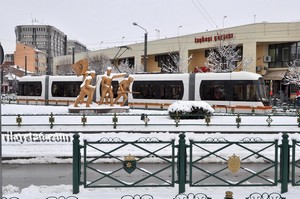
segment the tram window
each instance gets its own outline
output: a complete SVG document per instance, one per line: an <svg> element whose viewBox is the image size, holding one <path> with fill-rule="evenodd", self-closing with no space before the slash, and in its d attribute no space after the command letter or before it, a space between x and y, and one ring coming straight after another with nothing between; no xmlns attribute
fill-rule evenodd
<svg viewBox="0 0 300 199"><path fill-rule="evenodd" d="M41 96L42 92L42 83L40 82L19 82L19 86L18 93L19 96Z"/></svg>
<svg viewBox="0 0 300 199"><path fill-rule="evenodd" d="M236 101L255 101L259 100L255 82L251 81L233 81L233 100Z"/></svg>
<svg viewBox="0 0 300 199"><path fill-rule="evenodd" d="M53 97L77 97L80 91L80 86L82 83L81 81L71 82L60 82L56 81L52 83L51 92Z"/></svg>
<svg viewBox="0 0 300 199"><path fill-rule="evenodd" d="M200 95L202 100L223 100L227 99L228 95L227 92L228 88L226 82L227 81L217 80L204 80L201 82L200 91Z"/></svg>
<svg viewBox="0 0 300 199"><path fill-rule="evenodd" d="M114 98L116 98L118 94L119 84L119 82L118 81L114 81L112 82L113 92Z"/></svg>
<svg viewBox="0 0 300 199"><path fill-rule="evenodd" d="M183 82L181 81L135 81L134 80L132 90L136 93L133 93L133 98L138 99L173 99L171 100L178 99L178 100L182 99L184 90L183 87Z"/></svg>

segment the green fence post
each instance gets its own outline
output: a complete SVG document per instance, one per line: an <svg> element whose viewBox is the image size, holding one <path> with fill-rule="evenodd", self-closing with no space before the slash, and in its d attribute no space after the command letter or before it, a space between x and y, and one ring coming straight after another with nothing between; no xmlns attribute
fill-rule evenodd
<svg viewBox="0 0 300 199"><path fill-rule="evenodd" d="M292 158L292 185L295 186L296 184L295 175L296 177L296 170L295 172L296 166L296 156L295 158L296 154L295 156L296 150L296 144L297 140L293 139L292 142L292 155L293 153Z"/></svg>
<svg viewBox="0 0 300 199"><path fill-rule="evenodd" d="M179 194L183 193L185 192L186 174L186 159L187 157L186 152L185 135L184 133L183 133L179 135L180 140L179 138L178 155L178 164L177 162L178 170L178 178L179 190Z"/></svg>
<svg viewBox="0 0 300 199"><path fill-rule="evenodd" d="M73 136L74 140L73 138L73 194L75 194L79 193L80 177L80 147L79 142L80 144L79 137L80 137L77 132Z"/></svg>
<svg viewBox="0 0 300 199"><path fill-rule="evenodd" d="M284 193L288 191L289 173L289 142L288 137L289 137L285 132L282 136L281 154L280 161L281 169L280 174L281 172L281 193Z"/></svg>

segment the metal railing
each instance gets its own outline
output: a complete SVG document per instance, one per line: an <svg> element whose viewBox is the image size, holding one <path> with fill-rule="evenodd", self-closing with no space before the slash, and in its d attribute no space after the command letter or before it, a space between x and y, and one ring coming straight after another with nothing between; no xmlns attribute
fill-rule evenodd
<svg viewBox="0 0 300 199"><path fill-rule="evenodd" d="M207 116L203 119L183 120L180 114L173 119L167 113L155 114L142 114L144 113L136 114L123 113L103 114L55 114L51 113L49 114L8 114L2 115L3 120L2 123L3 131L9 130L18 131L27 131L29 127L38 126L49 127L49 130L61 127L77 127L84 128L93 127L106 128L105 131L114 130L130 130L133 126L140 127L149 127L145 131L149 131L150 127L154 127L159 128L163 126L183 128L187 126L191 127L195 127L195 131L201 131L202 127L210 128L208 127L234 127L238 130L244 127L281 127L283 130L286 127L294 127L297 132L300 126L300 114L283 115L275 114L216 114L212 116ZM225 121L221 119L224 117L229 118ZM183 129L177 130L173 128L175 132Z"/></svg>
<svg viewBox="0 0 300 199"><path fill-rule="evenodd" d="M115 138L108 138L104 140L94 141L84 141L84 145L79 145L79 135L75 133L73 143L73 194L79 193L79 187L82 183L85 187L129 187L148 186L152 187L161 186L173 186L178 183L179 194L185 192L186 185L203 187L204 186L275 186L281 182L281 193L288 192L288 185L291 181L293 186L297 186L299 181L294 179L300 174L299 167L298 150L299 143L294 141L293 153L290 153L289 137L287 133L283 133L281 143L277 140L269 141L265 141L255 138L246 138L240 141L230 141L223 139L213 138L209 140L199 141L190 140L189 145L185 139L185 134L181 133L177 141L178 145L174 145L174 140L167 142L156 140L150 142L151 138L147 138L148 142L137 140L133 142L128 142ZM156 170L151 170L141 163L148 158L155 158L167 165L157 165ZM83 179L81 176L81 154L80 149L84 149L84 166ZM112 164L106 172L103 166L103 162L102 158L110 161L114 160ZM117 154L123 154L124 150L133 152L127 157L121 157ZM88 168L93 171L93 179L89 179L87 172ZM159 176L163 170L169 177L166 182L164 177ZM243 150L246 155L237 158L238 154ZM177 165L177 176L174 178L174 166ZM89 157L88 148L96 153ZM151 178L154 178L164 184L161 184L156 181L146 181ZM138 154L130 147L138 148L140 150ZM122 179L122 175L129 177L130 181L127 179ZM229 158L221 154L232 154ZM158 146L158 144L166 144L166 146ZM238 177L234 176L237 172L239 173ZM294 172L289 172L291 167ZM147 182L144 184L138 184L141 182ZM104 179L110 180L101 182ZM108 143L110 147L105 147ZM95 161L100 161L97 165ZM143 178L141 175L147 175ZM208 160L212 158L215 160ZM117 182L117 184L110 183Z"/></svg>
<svg viewBox="0 0 300 199"><path fill-rule="evenodd" d="M230 141L223 139L208 139L204 141L196 141L190 140L190 174L190 186L202 187L205 186L249 186L249 182L253 186L276 186L278 181L278 140L270 141L264 141L259 138L249 139L251 138L245 138L240 141ZM232 172L228 171L228 166L227 162L229 161L228 157L221 156L224 153L231 154L230 158L237 166ZM209 162L213 160L218 163L211 163L207 166L201 162ZM244 150L246 154L242 156L238 156L240 150ZM272 153L265 153L269 148ZM210 148L211 144L216 147ZM202 154L197 156L195 153ZM235 175L237 172L239 175Z"/></svg>

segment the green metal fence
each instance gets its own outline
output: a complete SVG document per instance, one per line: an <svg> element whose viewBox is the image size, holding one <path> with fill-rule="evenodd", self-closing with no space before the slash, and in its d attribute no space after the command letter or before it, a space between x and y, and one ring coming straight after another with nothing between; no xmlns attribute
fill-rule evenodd
<svg viewBox="0 0 300 199"><path fill-rule="evenodd" d="M300 174L299 176L300 168L300 154L297 153L297 150L299 153L300 147L300 141L294 140L292 140L292 185L295 186L300 186Z"/></svg>
<svg viewBox="0 0 300 199"><path fill-rule="evenodd" d="M220 138L222 139L208 139L204 141L196 141L190 140L190 175L190 186L196 186L200 187L207 186L276 186L278 181L278 140L270 141L271 142L264 141L259 138L246 138L240 141L230 141ZM223 154L232 154L228 157L224 156Z"/></svg>
<svg viewBox="0 0 300 199"><path fill-rule="evenodd" d="M174 164L175 160L174 147L174 140L166 141L161 141L156 138L140 138L135 141L125 141L118 138L102 138L101 140L93 142L85 140L83 145L84 155L83 184L85 188L108 187L153 187L157 186L162 187L167 187L174 186L174 170L175 172ZM125 150L129 155L123 156ZM161 164L156 164L157 161Z"/></svg>
<svg viewBox="0 0 300 199"><path fill-rule="evenodd" d="M237 141L230 141L223 138L212 138L204 140L192 140L186 141L185 133L180 133L175 146L175 140L163 141L156 138L140 138L134 141L125 141L118 138L106 138L96 141L89 141L85 140L83 145L79 145L79 138L78 134L74 134L73 147L73 194L79 193L79 187L81 184L88 188L115 187L173 187L178 183L179 193L184 193L187 184L192 187L219 186L276 186L281 182L281 193L288 192L288 183L292 182L292 185L299 185L300 161L296 154L300 152L299 142L293 140L293 146L289 145L288 133L283 133L280 146L278 140L265 141L259 138L250 137ZM81 162L80 149L82 148L84 152L83 161L83 173L81 169ZM292 147L294 153L289 153ZM290 159L293 159L291 167ZM124 151L128 154L124 156Z"/></svg>
<svg viewBox="0 0 300 199"><path fill-rule="evenodd" d="M290 127L294 127L294 131L299 131L300 123L300 114L288 114L284 115L276 114L226 114L228 115L220 114L216 114L210 117L206 117L202 120L185 120L181 119L182 115L178 114L175 118L171 118L169 114L164 113L150 114L130 114L126 113L102 114L55 114L51 113L49 114L39 114L35 115L29 114L8 114L4 115L2 125L4 131L9 130L12 128L19 131L28 131L28 128L39 126L49 127L49 130L56 130L62 127L76 127L85 129L89 127L98 128L104 127L110 131L126 130L129 126L142 127L155 127L162 128L166 126L171 127L177 127L172 131L176 131L180 127L194 127L196 131L200 131L201 128L206 127L236 127L237 130L247 127L253 128L256 127L264 127L264 131L275 131L270 127L279 127L282 129L277 131L282 131L283 128ZM223 121L222 119L225 115L229 120ZM196 117L201 115L192 115Z"/></svg>

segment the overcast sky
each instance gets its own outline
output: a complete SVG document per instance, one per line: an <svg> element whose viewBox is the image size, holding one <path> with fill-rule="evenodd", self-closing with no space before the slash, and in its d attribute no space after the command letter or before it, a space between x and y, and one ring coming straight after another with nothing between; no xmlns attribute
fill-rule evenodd
<svg viewBox="0 0 300 199"><path fill-rule="evenodd" d="M172 37L217 29L254 23L258 23L263 21L274 22L293 22L300 21L300 14L299 10L300 4L300 0L211 0L207 1L199 0L87 0L4 0L0 2L0 41L4 49L5 53L13 53L15 49L15 34L14 29L18 25L32 24L32 21L53 26L59 29L67 35L69 39L75 39L84 44L91 50L129 44L143 41L145 31L138 27L132 25L133 21L137 23L148 31L149 40L153 40L159 38Z"/></svg>

